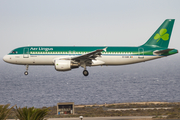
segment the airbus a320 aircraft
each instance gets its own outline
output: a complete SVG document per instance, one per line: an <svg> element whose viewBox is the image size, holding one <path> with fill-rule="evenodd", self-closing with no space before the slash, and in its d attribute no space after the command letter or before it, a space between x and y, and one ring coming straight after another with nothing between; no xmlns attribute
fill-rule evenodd
<svg viewBox="0 0 180 120"><path fill-rule="evenodd" d="M97 47L89 46L32 46L20 47L13 50L7 55L3 57L3 60L8 63L16 64L21 65L26 65L26 70L23 74L28 75L28 69L29 65L54 65L55 69L58 71L67 71L76 68L80 67L80 66L84 68L83 75L87 77L89 73L86 69L87 66L112 65L123 65L137 63L168 56L174 54L178 53L178 50L174 49L168 48L168 45L170 40L171 34L175 19L166 19L162 24L149 39L146 43L140 46L136 47L130 47L108 46L95 46Z"/></svg>

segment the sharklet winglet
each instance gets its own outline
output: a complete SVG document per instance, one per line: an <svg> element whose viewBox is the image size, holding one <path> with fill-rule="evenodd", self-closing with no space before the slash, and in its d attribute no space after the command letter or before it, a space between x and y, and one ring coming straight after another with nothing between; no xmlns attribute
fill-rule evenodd
<svg viewBox="0 0 180 120"><path fill-rule="evenodd" d="M106 51L107 47L103 49L106 53Z"/></svg>

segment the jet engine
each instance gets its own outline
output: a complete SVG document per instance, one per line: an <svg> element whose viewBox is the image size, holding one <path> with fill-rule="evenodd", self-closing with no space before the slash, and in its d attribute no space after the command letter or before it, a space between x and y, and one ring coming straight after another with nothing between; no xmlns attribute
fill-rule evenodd
<svg viewBox="0 0 180 120"><path fill-rule="evenodd" d="M80 66L76 63L72 63L72 61L70 60L55 60L55 64L54 62L55 66L55 69L58 71L67 71L72 69L73 68L77 68Z"/></svg>

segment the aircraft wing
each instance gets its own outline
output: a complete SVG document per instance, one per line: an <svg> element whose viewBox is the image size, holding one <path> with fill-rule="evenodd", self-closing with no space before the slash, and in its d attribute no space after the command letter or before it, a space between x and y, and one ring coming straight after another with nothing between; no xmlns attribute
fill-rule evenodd
<svg viewBox="0 0 180 120"><path fill-rule="evenodd" d="M106 48L97 50L94 51L80 56L72 57L71 60L79 61L84 60L93 60L97 57L100 56L102 51L106 51L107 47Z"/></svg>
<svg viewBox="0 0 180 120"><path fill-rule="evenodd" d="M166 49L164 50L157 50L153 52L155 55L160 55L165 54L174 49Z"/></svg>

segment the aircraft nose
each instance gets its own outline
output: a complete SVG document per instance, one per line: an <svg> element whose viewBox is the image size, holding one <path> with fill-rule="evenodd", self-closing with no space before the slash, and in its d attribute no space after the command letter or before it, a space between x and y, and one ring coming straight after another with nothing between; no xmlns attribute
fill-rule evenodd
<svg viewBox="0 0 180 120"><path fill-rule="evenodd" d="M8 62L9 57L6 55L3 57L3 60L6 62Z"/></svg>

